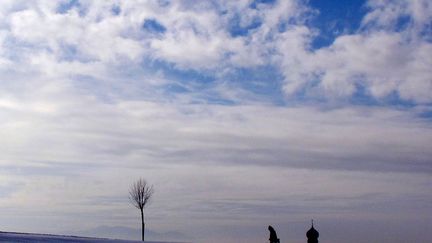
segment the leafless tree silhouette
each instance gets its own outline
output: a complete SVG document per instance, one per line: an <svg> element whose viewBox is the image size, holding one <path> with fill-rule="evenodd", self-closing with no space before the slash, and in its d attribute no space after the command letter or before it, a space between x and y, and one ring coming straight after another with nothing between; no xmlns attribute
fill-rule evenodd
<svg viewBox="0 0 432 243"><path fill-rule="evenodd" d="M141 178L136 181L130 186L129 195L130 200L133 205L137 208L140 209L141 214L142 232L142 241L144 241L145 230L144 209L145 207L149 202L154 192L153 185L149 185L144 179Z"/></svg>

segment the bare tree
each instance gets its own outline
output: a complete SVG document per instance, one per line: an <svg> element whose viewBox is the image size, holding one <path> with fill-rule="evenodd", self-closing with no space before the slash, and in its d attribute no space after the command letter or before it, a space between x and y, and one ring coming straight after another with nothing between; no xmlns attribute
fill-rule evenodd
<svg viewBox="0 0 432 243"><path fill-rule="evenodd" d="M153 185L148 185L145 179L140 178L131 185L129 192L129 197L131 202L136 208L140 209L141 214L142 232L142 241L144 241L145 230L144 211L145 206L147 205L151 198L154 192L153 187Z"/></svg>

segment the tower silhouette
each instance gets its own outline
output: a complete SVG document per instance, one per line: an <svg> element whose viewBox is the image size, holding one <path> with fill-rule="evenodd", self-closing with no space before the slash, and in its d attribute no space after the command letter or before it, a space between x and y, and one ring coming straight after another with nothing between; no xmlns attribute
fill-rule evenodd
<svg viewBox="0 0 432 243"><path fill-rule="evenodd" d="M307 231L306 235L308 239L307 243L318 243L319 232L315 229L313 224L313 220L312 219L312 224L310 229Z"/></svg>
<svg viewBox="0 0 432 243"><path fill-rule="evenodd" d="M269 225L268 228L268 229L270 232L270 237L269 239L270 243L280 243L280 241L277 237L276 231L275 231L273 227Z"/></svg>

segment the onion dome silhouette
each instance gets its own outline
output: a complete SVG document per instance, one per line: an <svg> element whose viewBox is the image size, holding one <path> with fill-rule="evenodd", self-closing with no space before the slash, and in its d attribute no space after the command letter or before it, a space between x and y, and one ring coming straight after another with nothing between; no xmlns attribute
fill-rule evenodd
<svg viewBox="0 0 432 243"><path fill-rule="evenodd" d="M308 239L308 243L318 243L319 232L314 228L313 224L313 220L312 219L312 224L311 228L307 231L306 235Z"/></svg>

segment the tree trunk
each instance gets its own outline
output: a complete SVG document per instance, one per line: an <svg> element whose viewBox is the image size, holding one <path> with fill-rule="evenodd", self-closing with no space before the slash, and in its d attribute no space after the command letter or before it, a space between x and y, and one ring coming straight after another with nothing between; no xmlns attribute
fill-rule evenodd
<svg viewBox="0 0 432 243"><path fill-rule="evenodd" d="M144 238L145 234L145 227L144 218L143 209L141 209L141 214L142 230L142 240L144 243L145 236Z"/></svg>

